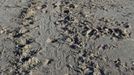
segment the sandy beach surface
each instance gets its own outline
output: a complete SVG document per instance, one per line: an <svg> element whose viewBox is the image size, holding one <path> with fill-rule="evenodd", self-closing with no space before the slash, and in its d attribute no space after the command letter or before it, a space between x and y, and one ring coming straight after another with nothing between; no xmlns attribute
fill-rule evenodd
<svg viewBox="0 0 134 75"><path fill-rule="evenodd" d="M134 0L0 0L0 75L134 75Z"/></svg>

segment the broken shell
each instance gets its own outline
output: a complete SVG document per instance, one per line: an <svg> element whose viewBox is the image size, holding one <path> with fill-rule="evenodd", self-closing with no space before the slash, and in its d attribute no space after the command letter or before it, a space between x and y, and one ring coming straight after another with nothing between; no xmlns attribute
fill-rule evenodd
<svg viewBox="0 0 134 75"><path fill-rule="evenodd" d="M65 65L67 66L67 67L72 69L74 67L70 64Z"/></svg>
<svg viewBox="0 0 134 75"><path fill-rule="evenodd" d="M54 43L58 41L57 39L53 39L53 40L49 38L45 41L48 43Z"/></svg>
<svg viewBox="0 0 134 75"><path fill-rule="evenodd" d="M66 41L70 43L72 42L71 38L67 38Z"/></svg>
<svg viewBox="0 0 134 75"><path fill-rule="evenodd" d="M20 29L20 33L24 33L28 31L27 30L25 27L23 27Z"/></svg>
<svg viewBox="0 0 134 75"><path fill-rule="evenodd" d="M45 41L48 43L51 43L52 41L53 40L49 38Z"/></svg>
<svg viewBox="0 0 134 75"><path fill-rule="evenodd" d="M5 32L2 30L0 30L0 34L3 34Z"/></svg>
<svg viewBox="0 0 134 75"><path fill-rule="evenodd" d="M6 32L6 28L4 28L0 26L0 34L2 34Z"/></svg>
<svg viewBox="0 0 134 75"><path fill-rule="evenodd" d="M27 45L23 48L25 49L29 49L33 47L31 45Z"/></svg>
<svg viewBox="0 0 134 75"><path fill-rule="evenodd" d="M43 8L41 6L37 6L37 7L35 8L39 10Z"/></svg>
<svg viewBox="0 0 134 75"><path fill-rule="evenodd" d="M126 37L126 38L130 37L130 33L132 32L128 31L130 30L124 29L124 33Z"/></svg>
<svg viewBox="0 0 134 75"><path fill-rule="evenodd" d="M53 61L55 60L51 59L45 59L44 63L42 64L45 66L49 64Z"/></svg>
<svg viewBox="0 0 134 75"><path fill-rule="evenodd" d="M46 59L44 63L43 63L45 67L48 63L49 61L49 59Z"/></svg>
<svg viewBox="0 0 134 75"><path fill-rule="evenodd" d="M34 57L27 62L30 64L36 64L40 61L36 58Z"/></svg>
<svg viewBox="0 0 134 75"><path fill-rule="evenodd" d="M134 61L132 61L132 66L134 66Z"/></svg>
<svg viewBox="0 0 134 75"><path fill-rule="evenodd" d="M27 54L32 47L31 45L25 45L22 49L23 54L26 55L27 55Z"/></svg>
<svg viewBox="0 0 134 75"><path fill-rule="evenodd" d="M93 74L94 75L101 75L100 71L98 70L100 69L95 68Z"/></svg>
<svg viewBox="0 0 134 75"><path fill-rule="evenodd" d="M84 75L88 75L93 72L94 71L92 71L88 68L84 70Z"/></svg>
<svg viewBox="0 0 134 75"><path fill-rule="evenodd" d="M37 70L32 70L30 73L30 75L41 75L40 72L36 71Z"/></svg>
<svg viewBox="0 0 134 75"><path fill-rule="evenodd" d="M35 10L31 9L30 8L25 18L27 18L32 16L37 12Z"/></svg>
<svg viewBox="0 0 134 75"><path fill-rule="evenodd" d="M26 40L23 38L22 38L16 42L19 44L23 44L22 45L26 44Z"/></svg>
<svg viewBox="0 0 134 75"><path fill-rule="evenodd" d="M88 37L88 34L93 30L88 30L86 34L86 37Z"/></svg>
<svg viewBox="0 0 134 75"><path fill-rule="evenodd" d="M92 57L96 56L92 53L89 55Z"/></svg>
<svg viewBox="0 0 134 75"><path fill-rule="evenodd" d="M68 74L63 74L66 75L70 75Z"/></svg>

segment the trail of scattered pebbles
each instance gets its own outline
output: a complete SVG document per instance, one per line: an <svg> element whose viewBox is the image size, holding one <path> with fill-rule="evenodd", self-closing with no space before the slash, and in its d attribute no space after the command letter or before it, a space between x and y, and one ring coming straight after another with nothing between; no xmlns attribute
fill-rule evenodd
<svg viewBox="0 0 134 75"><path fill-rule="evenodd" d="M134 66L132 61L130 66L127 62L123 63L122 62L121 58L115 58L115 60L109 57L108 52L111 50L121 49L121 42L126 41L133 41L133 27L129 20L124 20L124 16L122 19L122 15L120 18L116 17L121 15L118 13L122 13L123 9L126 10L123 5L124 0L122 2L113 0L105 1L107 0L48 0L45 1L41 0L21 0L15 1L13 2L23 3L13 6L11 5L5 6L3 10L14 9L15 11L16 7L19 11L19 15L16 10L17 15L13 15L14 18L6 18L8 19L12 19L8 22L14 22L16 23L12 26L0 23L0 43L0 59L0 74L3 75L133 75ZM0 2L0 10L2 5L1 2L5 2L2 0ZM118 14L112 14L112 12L113 12ZM3 22L6 19L2 19Z"/></svg>

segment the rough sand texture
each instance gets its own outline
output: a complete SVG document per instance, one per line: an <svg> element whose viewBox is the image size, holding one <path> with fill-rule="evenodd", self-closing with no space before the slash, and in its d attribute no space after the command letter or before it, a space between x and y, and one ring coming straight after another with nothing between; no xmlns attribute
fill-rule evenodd
<svg viewBox="0 0 134 75"><path fill-rule="evenodd" d="M134 16L134 0L0 0L0 75L134 75Z"/></svg>

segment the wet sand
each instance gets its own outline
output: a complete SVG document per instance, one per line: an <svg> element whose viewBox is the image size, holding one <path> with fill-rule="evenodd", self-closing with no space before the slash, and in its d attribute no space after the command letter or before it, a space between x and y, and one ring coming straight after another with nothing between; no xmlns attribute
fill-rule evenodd
<svg viewBox="0 0 134 75"><path fill-rule="evenodd" d="M134 25L133 27L134 21L134 0L0 0L0 75L134 75Z"/></svg>

